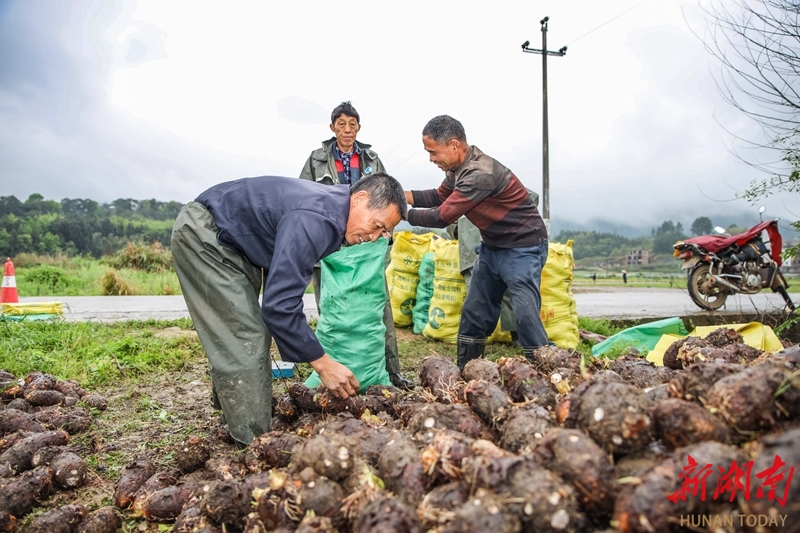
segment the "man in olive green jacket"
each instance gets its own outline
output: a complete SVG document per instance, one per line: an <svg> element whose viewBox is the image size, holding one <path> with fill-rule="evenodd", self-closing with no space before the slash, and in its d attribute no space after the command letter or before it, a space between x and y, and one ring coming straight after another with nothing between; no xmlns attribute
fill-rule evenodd
<svg viewBox="0 0 800 533"><path fill-rule="evenodd" d="M349 101L342 103L334 109L331 115L330 129L334 133L334 137L322 143L322 147L312 152L301 171L300 178L328 185L346 184L353 185L362 177L380 172L386 172L384 165L369 144L360 143L355 140L360 129L360 116ZM385 349L386 367L393 385L402 388L410 388L414 385L400 374L400 367L395 329L387 287L386 291L387 297L383 320L386 327ZM312 281L317 305L319 310L321 269L317 264L313 271ZM388 266L389 252L387 252L386 261Z"/></svg>

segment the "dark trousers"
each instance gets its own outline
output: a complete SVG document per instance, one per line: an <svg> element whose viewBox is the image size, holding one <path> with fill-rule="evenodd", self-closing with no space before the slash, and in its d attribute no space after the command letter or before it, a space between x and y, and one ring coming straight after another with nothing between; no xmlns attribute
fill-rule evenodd
<svg viewBox="0 0 800 533"><path fill-rule="evenodd" d="M549 341L540 317L541 301L540 289L542 269L546 263L548 252L548 241L530 247L506 249L491 249L483 245L478 246L478 257L474 266L469 290L463 305L458 336L484 340L494 330L501 311L501 305L504 293L508 289L519 342L523 347L532 348L549 345Z"/></svg>
<svg viewBox="0 0 800 533"><path fill-rule="evenodd" d="M218 229L211 215L203 205L196 202L189 202L181 211L175 221L171 242L173 261L188 309L210 365L214 401L219 403L234 439L243 444L248 444L256 437L271 430L271 396L272 374L269 352L271 337L261 316L259 298L262 282L261 269L254 266L232 249L221 245L217 241Z"/></svg>

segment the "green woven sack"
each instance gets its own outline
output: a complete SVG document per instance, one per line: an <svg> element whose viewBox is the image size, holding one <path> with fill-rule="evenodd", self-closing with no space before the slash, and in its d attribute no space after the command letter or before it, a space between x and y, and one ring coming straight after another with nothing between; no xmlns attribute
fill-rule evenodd
<svg viewBox="0 0 800 533"><path fill-rule="evenodd" d="M380 238L375 242L345 247L321 260L320 315L316 330L317 337L326 353L333 359L347 367L359 381L361 395L371 384L392 385L385 367L385 339L386 329L383 323L383 314L386 301L384 263L388 242L385 238ZM305 382L306 386L313 388L320 384L319 375L314 371Z"/></svg>
<svg viewBox="0 0 800 533"><path fill-rule="evenodd" d="M419 275L420 280L416 292L416 302L412 309L413 327L414 334L421 334L428 322L428 316L431 299L433 295L433 288L435 264L433 252L428 252L422 258L420 262Z"/></svg>

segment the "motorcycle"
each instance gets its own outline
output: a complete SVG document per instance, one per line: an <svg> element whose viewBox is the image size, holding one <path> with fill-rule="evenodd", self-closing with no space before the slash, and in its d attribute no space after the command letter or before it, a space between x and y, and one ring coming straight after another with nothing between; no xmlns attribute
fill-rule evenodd
<svg viewBox="0 0 800 533"><path fill-rule="evenodd" d="M782 240L776 220L763 221L745 232L737 235L706 235L679 241L673 245L675 257L684 261L681 270L688 270L687 288L692 301L701 308L713 311L723 306L728 296L734 294L755 294L768 287L782 296L791 312L797 310L786 289L790 286L780 270L781 263ZM762 232L766 232L769 240L766 244L762 238Z"/></svg>

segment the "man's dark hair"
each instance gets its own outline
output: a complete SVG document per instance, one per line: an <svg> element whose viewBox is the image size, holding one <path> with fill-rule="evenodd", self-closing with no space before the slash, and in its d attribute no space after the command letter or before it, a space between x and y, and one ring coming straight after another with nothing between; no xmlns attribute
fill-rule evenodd
<svg viewBox="0 0 800 533"><path fill-rule="evenodd" d="M423 135L432 139L435 143L440 144L446 143L452 139L457 139L460 143L467 144L465 131L463 125L457 120L447 115L440 115L430 120L423 129Z"/></svg>
<svg viewBox="0 0 800 533"><path fill-rule="evenodd" d="M383 172L379 172L361 178L351 186L350 195L363 190L369 193L369 199L366 207L373 209L383 209L391 205L395 205L398 209L402 220L406 220L407 210L408 208L404 190L401 184L393 177Z"/></svg>
<svg viewBox="0 0 800 533"><path fill-rule="evenodd" d="M342 115L344 115L356 118L358 124L360 124L360 117L357 111L352 105L350 101L345 101L338 105L333 111L331 115L331 124L335 124L336 120Z"/></svg>

